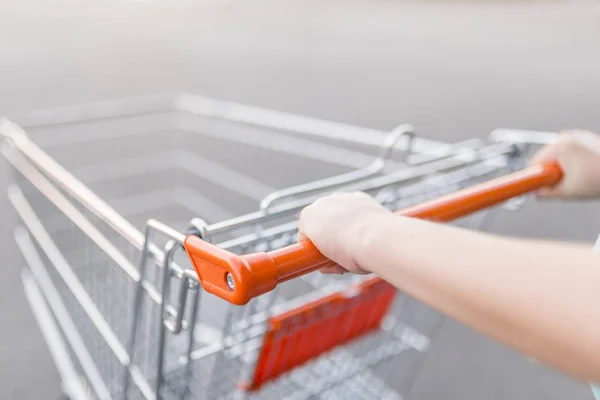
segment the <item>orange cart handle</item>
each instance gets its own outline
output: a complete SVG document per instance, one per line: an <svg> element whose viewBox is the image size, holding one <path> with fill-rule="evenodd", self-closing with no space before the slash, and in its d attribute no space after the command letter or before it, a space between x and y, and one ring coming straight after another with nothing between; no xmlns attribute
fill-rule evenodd
<svg viewBox="0 0 600 400"><path fill-rule="evenodd" d="M204 289L234 304L241 305L245 304L253 298L274 289L279 283L287 281L327 266L334 265L332 261L323 256L310 241L303 241L274 251L255 253L239 256L204 241L194 234L186 238L184 245ZM438 198L407 209L397 211L395 215L431 220L439 222L448 222L541 188L558 184L564 175L559 165L555 163L548 163L533 166Z"/></svg>

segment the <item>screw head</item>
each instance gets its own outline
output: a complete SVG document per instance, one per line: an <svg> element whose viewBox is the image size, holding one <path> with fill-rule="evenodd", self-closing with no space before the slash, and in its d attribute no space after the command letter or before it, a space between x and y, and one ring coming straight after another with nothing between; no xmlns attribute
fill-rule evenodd
<svg viewBox="0 0 600 400"><path fill-rule="evenodd" d="M235 290L235 282L233 276L232 277L231 273L227 273L226 276L226 281L228 286L232 291Z"/></svg>

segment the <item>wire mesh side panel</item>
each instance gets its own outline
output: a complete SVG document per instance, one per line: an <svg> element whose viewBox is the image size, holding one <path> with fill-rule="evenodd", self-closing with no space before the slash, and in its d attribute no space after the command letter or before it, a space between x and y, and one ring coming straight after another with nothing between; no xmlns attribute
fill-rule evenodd
<svg viewBox="0 0 600 400"><path fill-rule="evenodd" d="M54 184L41 173L17 155L11 160L18 168L14 173L17 186L13 186L10 192L16 209L32 237L51 284L60 295L62 301L111 394L117 396L122 390L124 368L129 356L126 350L133 293L138 275L136 263L140 251L113 230L101 219L81 205L60 187ZM154 306L145 308L150 311L142 319L147 332L139 337L139 348L144 348L136 357L137 364L146 378L151 381L156 369L155 362L156 357L152 352L158 318L156 303L152 302ZM140 398L140 393L133 390L130 398Z"/></svg>
<svg viewBox="0 0 600 400"><path fill-rule="evenodd" d="M115 379L122 371L122 365L86 310L81 304L80 300L83 295L80 292L81 287L89 286L93 283L80 281L80 285L68 277L77 276L77 272L70 269L68 262L72 262L76 256L68 253L63 256L58 254L59 248L55 242L47 240L44 234L48 234L44 225L51 226L50 221L58 222L59 212L51 216L38 220L28 220L24 222L34 239L34 252L38 254L42 264L46 269L51 284L60 295L63 304L76 327L100 374L109 387L116 384ZM80 246L82 238L75 235L63 235L64 240L73 239L72 246ZM88 263L81 263L82 267L103 268L98 261ZM118 392L118 386L113 386L110 391L114 394ZM40 224L34 227L35 222Z"/></svg>

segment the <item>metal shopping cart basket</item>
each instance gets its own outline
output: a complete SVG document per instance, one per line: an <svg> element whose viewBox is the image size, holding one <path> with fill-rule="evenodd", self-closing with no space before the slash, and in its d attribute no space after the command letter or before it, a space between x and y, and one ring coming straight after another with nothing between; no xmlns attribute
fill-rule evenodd
<svg viewBox="0 0 600 400"><path fill-rule="evenodd" d="M25 290L62 377L65 391L72 399L219 399L234 398L279 399L401 399L409 390L443 317L376 277L309 273L328 263L309 242L295 243L298 211L318 197L333 191L365 191L402 214L483 229L498 209L515 209L519 201L505 202L561 178L559 169L553 165L522 168L530 142L544 142L552 135L498 131L490 145L476 139L451 145L416 138L412 126L402 125L390 134L185 95L172 98L150 97L36 113L19 120L23 128L5 119L0 126L2 150L15 176L7 193L22 223L14 235L28 266L22 273Z"/></svg>

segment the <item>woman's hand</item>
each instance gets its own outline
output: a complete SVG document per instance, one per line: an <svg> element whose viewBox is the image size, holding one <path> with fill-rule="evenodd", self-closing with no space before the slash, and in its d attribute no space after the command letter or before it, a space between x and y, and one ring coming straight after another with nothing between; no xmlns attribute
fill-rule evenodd
<svg viewBox="0 0 600 400"><path fill-rule="evenodd" d="M364 193L357 192L355 193L339 193L323 197L304 209L300 215L299 226L299 240L309 239L319 250L326 257L336 262L338 266L323 269L322 272L329 273L343 273L347 271L362 274L370 272L359 265L356 260L355 254L361 251L364 240L365 225L377 223L382 218L391 218L391 213L371 197Z"/></svg>
<svg viewBox="0 0 600 400"><path fill-rule="evenodd" d="M560 165L564 174L563 180L554 187L539 190L539 197L544 198L581 199L600 198L600 136L588 131L574 130L560 133L556 142L547 146L539 151L533 158L533 163L555 161Z"/></svg>

